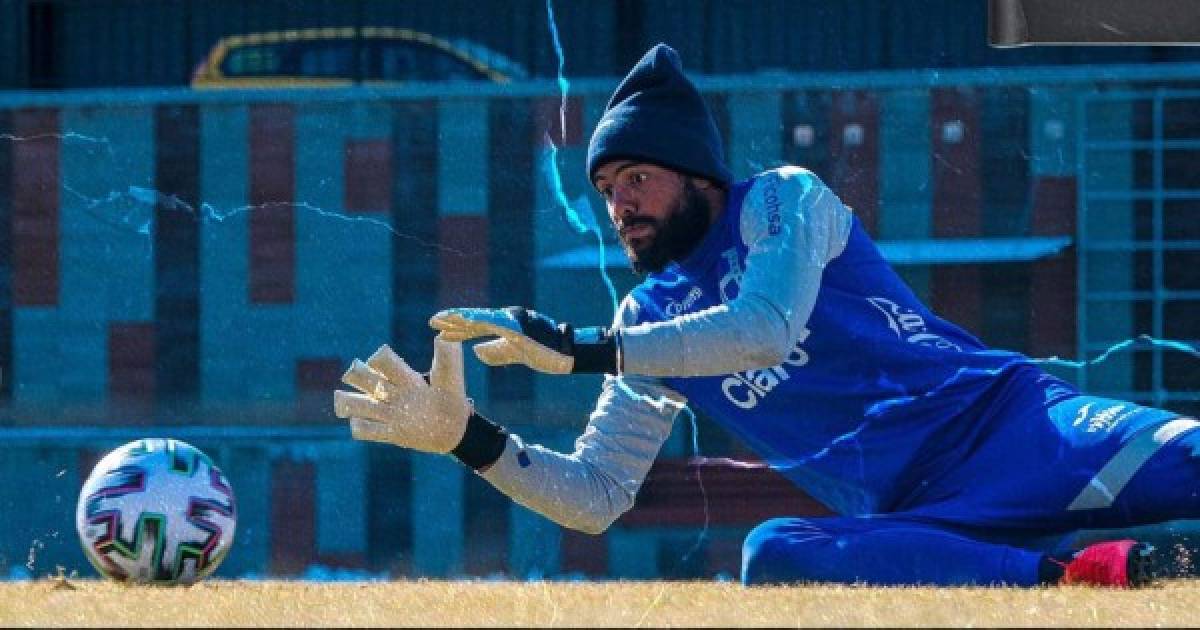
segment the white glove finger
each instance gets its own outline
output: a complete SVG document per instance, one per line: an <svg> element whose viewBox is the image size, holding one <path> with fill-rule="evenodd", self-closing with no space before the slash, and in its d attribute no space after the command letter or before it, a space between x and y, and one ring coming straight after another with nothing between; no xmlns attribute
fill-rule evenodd
<svg viewBox="0 0 1200 630"><path fill-rule="evenodd" d="M522 354L516 344L506 339L502 338L476 345L474 351L478 358L484 363L493 367L522 363Z"/></svg>
<svg viewBox="0 0 1200 630"><path fill-rule="evenodd" d="M523 352L522 361L531 367L542 372L552 374L571 374L574 364L574 357L557 352L537 343L526 343L518 346Z"/></svg>
<svg viewBox="0 0 1200 630"><path fill-rule="evenodd" d="M430 374L430 384L434 387L452 395L465 397L465 382L462 347L461 342L453 342L443 339L441 333L434 339L434 354Z"/></svg>
<svg viewBox="0 0 1200 630"><path fill-rule="evenodd" d="M473 338L476 336L469 332L457 329L453 330L446 330L444 329L439 331L438 337L450 342L462 342Z"/></svg>
<svg viewBox="0 0 1200 630"><path fill-rule="evenodd" d="M433 315L428 322L431 327L440 332L452 334L458 336L473 334L475 331L468 321L455 309L439 311Z"/></svg>
<svg viewBox="0 0 1200 630"><path fill-rule="evenodd" d="M354 388L365 394L372 395L379 385L385 378L384 376L358 359L355 359L349 368L341 377L341 382Z"/></svg>
<svg viewBox="0 0 1200 630"><path fill-rule="evenodd" d="M360 361L355 360L348 371L342 378L343 382L354 387L379 402L387 402L397 400L402 397L402 390L377 371Z"/></svg>
<svg viewBox="0 0 1200 630"><path fill-rule="evenodd" d="M440 331L447 332L464 339L468 339L483 336L513 336L523 334L520 325L507 311L495 309L458 308L440 311L430 318L429 325Z"/></svg>
<svg viewBox="0 0 1200 630"><path fill-rule="evenodd" d="M439 331L437 336L448 342L461 342L476 339L497 337L502 334L513 335L512 331L498 329L488 324L473 324L456 319L455 321L441 321L435 324L431 321L432 327Z"/></svg>
<svg viewBox="0 0 1200 630"><path fill-rule="evenodd" d="M503 338L493 341L480 344L475 347L476 354L484 363L494 367L515 364L523 364L535 370L550 374L570 374L574 364L573 357L552 350L535 342L524 339L512 340Z"/></svg>
<svg viewBox="0 0 1200 630"><path fill-rule="evenodd" d="M389 433L385 424L367 419L355 417L350 417L349 423L353 439L360 440L366 440L380 442L389 442Z"/></svg>
<svg viewBox="0 0 1200 630"><path fill-rule="evenodd" d="M339 390L334 391L334 410L337 417L345 419L356 417L387 422L390 415L387 407L364 394Z"/></svg>
<svg viewBox="0 0 1200 630"><path fill-rule="evenodd" d="M385 343L367 360L366 364L380 373L393 384L401 388L421 387L425 386L425 379L414 370Z"/></svg>

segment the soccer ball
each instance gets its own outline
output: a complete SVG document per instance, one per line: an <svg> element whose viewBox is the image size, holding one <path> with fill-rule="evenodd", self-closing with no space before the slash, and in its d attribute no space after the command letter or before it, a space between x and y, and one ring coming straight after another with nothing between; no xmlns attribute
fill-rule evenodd
<svg viewBox="0 0 1200 630"><path fill-rule="evenodd" d="M236 510L232 489L223 474L204 453L184 442L172 439L141 439L129 443L109 453L97 464L81 489L76 512L76 527L85 553L92 565L104 576L122 582L170 585L194 583L213 572L231 548L236 527Z"/></svg>

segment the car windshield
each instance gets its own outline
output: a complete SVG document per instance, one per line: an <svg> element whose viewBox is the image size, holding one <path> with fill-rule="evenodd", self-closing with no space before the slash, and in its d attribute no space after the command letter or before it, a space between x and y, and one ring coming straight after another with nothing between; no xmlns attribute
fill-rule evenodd
<svg viewBox="0 0 1200 630"><path fill-rule="evenodd" d="M355 46L354 40L333 40L331 41L317 41L297 43L292 45L284 64L290 74L309 77L319 77L336 78L341 77L352 78L355 74L353 61Z"/></svg>
<svg viewBox="0 0 1200 630"><path fill-rule="evenodd" d="M231 50L222 65L222 73L227 77L297 76L333 78L354 76L354 67L352 63L354 46L353 40L320 40L316 41L280 42L241 46Z"/></svg>
<svg viewBox="0 0 1200 630"><path fill-rule="evenodd" d="M355 43L354 39L341 39L260 44L237 47L230 51L221 68L226 77L295 76L329 78L355 78L355 66L353 62ZM450 53L427 44L403 40L364 39L361 43L363 77L370 80L413 81L476 80L487 78L485 74L470 64Z"/></svg>
<svg viewBox="0 0 1200 630"><path fill-rule="evenodd" d="M283 48L277 44L264 44L239 47L232 49L226 57L221 69L224 75L230 77L255 76L273 76L285 74L282 69L283 63Z"/></svg>
<svg viewBox="0 0 1200 630"><path fill-rule="evenodd" d="M484 74L466 62L451 54L437 48L415 42L400 40L372 40L369 46L373 63L366 77L378 80L407 81L475 80L486 78Z"/></svg>

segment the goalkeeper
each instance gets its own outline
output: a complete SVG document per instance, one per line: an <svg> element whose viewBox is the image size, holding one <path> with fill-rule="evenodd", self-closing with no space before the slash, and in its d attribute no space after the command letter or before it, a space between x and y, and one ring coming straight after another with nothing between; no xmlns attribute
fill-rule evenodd
<svg viewBox="0 0 1200 630"><path fill-rule="evenodd" d="M359 391L335 393L336 413L349 420L354 436L436 453L451 453L510 498L566 527L599 534L630 507L677 414L689 403L738 436L781 473L837 513L837 517L772 519L753 529L743 547L742 581L747 584L810 581L953 585L1086 583L1130 587L1144 582L1147 544L1119 539L1070 550L1043 544L1081 529L1125 527L1200 516L1200 422L1161 410L1083 394L1016 353L992 349L924 307L887 264L850 210L811 171L784 166L736 183L727 169L712 116L671 48L659 44L645 55L616 89L590 140L586 169L642 282L625 297L610 328L574 328L528 309L449 309L431 318L438 337L428 382L385 345L364 363L355 361L342 380ZM572 454L528 444L478 413L465 397L461 341L489 337L474 350L489 366L520 364L551 374L606 373L603 389Z"/></svg>

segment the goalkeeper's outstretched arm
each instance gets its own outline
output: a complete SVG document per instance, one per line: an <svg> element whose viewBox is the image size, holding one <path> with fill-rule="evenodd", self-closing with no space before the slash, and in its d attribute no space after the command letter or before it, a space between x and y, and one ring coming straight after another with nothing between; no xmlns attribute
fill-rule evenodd
<svg viewBox="0 0 1200 630"><path fill-rule="evenodd" d="M536 445L526 445L515 435L507 435L504 449L499 458L478 472L481 476L518 503L565 527L593 534L600 533L633 505L635 497L652 463L669 434L675 417L686 403L680 395L650 379L607 376L595 409L583 434L577 439L573 453L561 453Z"/></svg>
<svg viewBox="0 0 1200 630"><path fill-rule="evenodd" d="M660 321L629 323L623 329L579 328L519 306L502 309L461 308L444 310L431 317L430 324L449 339L458 341L481 337L498 337L476 347L476 354L488 365L524 364L538 371L555 374L600 372L664 377L712 376L779 365L792 352L814 308L826 265L845 251L854 221L850 210L813 173L793 166L765 172L747 192L738 227L747 251L743 271L735 260L720 289L724 301L727 284L740 284L737 296L705 309Z"/></svg>
<svg viewBox="0 0 1200 630"><path fill-rule="evenodd" d="M461 343L448 341L440 336L435 342L433 363L427 381L385 344L364 363L356 360L341 380L358 391L335 391L334 400L337 415L348 420L354 437L423 451L453 455L515 501L566 527L598 534L629 509L655 457L670 432L674 419L687 402L681 395L652 378L606 376L603 389L584 433L577 439L572 453L560 453L535 445L524 445L520 438L479 414L466 396Z"/></svg>
<svg viewBox="0 0 1200 630"><path fill-rule="evenodd" d="M634 504L635 497L661 447L670 434L675 418L686 405L686 398L654 377L605 375L601 392L585 430L575 442L573 453L561 453L533 444L525 445L517 435L505 434L503 450L497 459L485 465L461 459L499 490L520 504L565 527L593 534L601 533ZM616 330L636 322L632 298L626 297L614 317L611 327ZM488 429L479 425L481 435ZM464 443L472 438L464 435Z"/></svg>

